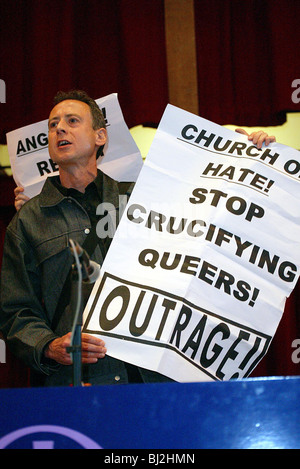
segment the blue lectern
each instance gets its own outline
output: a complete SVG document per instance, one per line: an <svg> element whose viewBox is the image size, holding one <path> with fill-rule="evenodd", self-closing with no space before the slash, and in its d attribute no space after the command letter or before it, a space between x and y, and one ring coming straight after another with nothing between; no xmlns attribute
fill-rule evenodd
<svg viewBox="0 0 300 469"><path fill-rule="evenodd" d="M4 389L0 391L1 412L0 417L0 448L24 448L28 449L43 448L66 449L70 448L103 449L103 454L107 454L107 450L166 449L173 454L175 450L192 450L204 448L300 448L300 377L275 378L247 379L225 382L185 383L166 383L66 388Z"/></svg>

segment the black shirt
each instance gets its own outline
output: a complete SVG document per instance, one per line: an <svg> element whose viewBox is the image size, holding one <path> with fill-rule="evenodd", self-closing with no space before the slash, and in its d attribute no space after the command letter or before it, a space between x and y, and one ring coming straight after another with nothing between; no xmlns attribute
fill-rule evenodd
<svg viewBox="0 0 300 469"><path fill-rule="evenodd" d="M85 248L90 256L92 255L98 243L102 254L103 260L110 244L111 240L109 237L101 238L97 236L96 229L97 224L101 217L106 215L97 215L97 208L103 201L103 173L98 171L98 177L87 186L84 193L81 192L73 188L67 188L61 185L59 176L52 177L52 182L65 197L70 197L76 200L81 205L88 215L91 223L91 231L88 237Z"/></svg>

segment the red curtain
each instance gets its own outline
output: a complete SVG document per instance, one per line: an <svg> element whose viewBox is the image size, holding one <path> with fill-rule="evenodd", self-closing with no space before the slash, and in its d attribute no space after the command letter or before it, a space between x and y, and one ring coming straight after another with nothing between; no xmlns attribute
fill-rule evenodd
<svg viewBox="0 0 300 469"><path fill-rule="evenodd" d="M13 0L0 3L0 78L6 82L6 104L0 103L0 143L6 143L6 132L47 118L55 93L61 89L80 88L86 90L95 99L117 91L125 119L129 127L143 123L158 123L168 100L166 53L164 30L164 4L163 0L33 0L22 1ZM220 124L257 125L275 125L283 122L286 111L300 111L300 105L292 102L292 80L299 78L300 62L299 46L300 40L300 2L296 0L248 0L241 2L233 0L195 0L195 24L197 51L199 115ZM300 365L292 360L292 342L300 336L300 320L299 316L300 290L298 286L287 301L283 318L267 355L254 371L253 376L288 375L300 374ZM20 364L10 356L7 365L0 364L0 387L27 386L27 370L20 371ZM13 197L8 203L1 206L1 250L5 228L13 212ZM0 190L1 201L7 192L7 188L1 179Z"/></svg>
<svg viewBox="0 0 300 469"><path fill-rule="evenodd" d="M230 124L249 126L265 126L282 124L285 120L285 111L300 111L300 104L292 102L291 95L294 90L291 86L294 79L300 78L299 72L300 58L299 50L300 38L299 20L300 16L300 2L296 0L247 0L243 1L227 0L194 0L195 11L198 77L199 112L201 116L223 125Z"/></svg>
<svg viewBox="0 0 300 469"><path fill-rule="evenodd" d="M0 125L1 135L0 143L5 143L5 132L47 118L52 105L53 97L59 89L68 90L72 88L84 89L95 99L114 92L118 92L120 104L129 127L144 122L158 122L168 101L166 60L164 41L164 0L42 0L32 0L20 1L12 0L0 3L0 78L6 82L6 104L1 107Z"/></svg>

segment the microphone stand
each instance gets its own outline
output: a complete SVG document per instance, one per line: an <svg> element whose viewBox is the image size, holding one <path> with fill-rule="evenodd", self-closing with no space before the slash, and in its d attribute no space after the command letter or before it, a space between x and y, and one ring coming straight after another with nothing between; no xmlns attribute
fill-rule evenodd
<svg viewBox="0 0 300 469"><path fill-rule="evenodd" d="M72 265L71 286L71 302L70 300L71 311L75 311L78 313L74 315L73 327L72 330L71 343L67 350L71 355L73 364L73 386L81 386L81 377L82 373L81 366L81 335L82 319L83 307L81 291L82 286L79 277L76 265Z"/></svg>
<svg viewBox="0 0 300 469"><path fill-rule="evenodd" d="M74 242L70 238L71 249L76 262L72 265L71 286L71 302L70 300L71 311L75 311L74 316L71 339L71 343L67 350L71 355L73 364L73 386L81 386L81 378L82 374L81 365L81 332L83 308L82 289L83 271L85 277L86 267L84 260L80 259Z"/></svg>
<svg viewBox="0 0 300 469"><path fill-rule="evenodd" d="M82 384L81 375L82 377L81 360L82 356L81 349L81 331L83 320L83 309L84 311L82 292L82 282L94 283L100 272L99 266L96 263L90 262L88 254L84 251L78 243L70 239L70 243L71 249L75 262L72 266L71 285L71 297L70 304L72 313L74 310L74 315L70 347L67 347L67 352L71 354L73 365L73 386L81 386ZM94 264L93 268L90 264Z"/></svg>

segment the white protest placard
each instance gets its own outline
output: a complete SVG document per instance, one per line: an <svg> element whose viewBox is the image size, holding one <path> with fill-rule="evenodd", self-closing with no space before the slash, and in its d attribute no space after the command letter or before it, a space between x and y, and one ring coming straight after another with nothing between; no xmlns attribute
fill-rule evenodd
<svg viewBox="0 0 300 469"><path fill-rule="evenodd" d="M111 356L163 374L179 382L190 381L223 380L248 376L266 352L278 326L284 309L286 297L290 295L299 275L300 257L300 155L298 151L275 142L259 149L244 136L168 104L145 162L101 270L102 275L95 285L84 314L84 331L102 337ZM103 231L99 224L98 235Z"/></svg>
<svg viewBox="0 0 300 469"><path fill-rule="evenodd" d="M58 170L58 166L51 160L48 151L48 119L7 133L7 140L8 150L13 176L17 185L25 188L25 194L30 197L37 195L40 191L47 177L57 174ZM143 164L142 158L139 150L124 120L122 112L118 101L117 94L114 93L99 99L95 100L102 111L106 121L108 137L108 141L104 148L103 155L98 158L98 166L101 170L112 178L120 182L130 182L136 180Z"/></svg>

